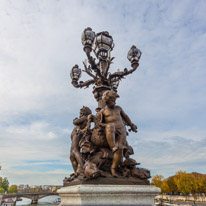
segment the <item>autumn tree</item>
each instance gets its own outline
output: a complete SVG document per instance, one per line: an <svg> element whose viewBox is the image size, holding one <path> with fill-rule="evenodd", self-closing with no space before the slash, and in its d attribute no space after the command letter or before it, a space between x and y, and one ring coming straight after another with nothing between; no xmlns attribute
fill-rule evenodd
<svg viewBox="0 0 206 206"><path fill-rule="evenodd" d="M194 172L192 173L191 174L194 178L194 184L193 182L194 188L193 194L194 198L198 193L199 196L203 196L203 193L205 197L206 191L206 175Z"/></svg>
<svg viewBox="0 0 206 206"><path fill-rule="evenodd" d="M183 171L179 171L173 176L171 176L166 179L164 179L162 175L157 175L153 176L152 180L152 184L160 188L161 188L162 193L170 193L175 194L180 193L184 195L192 194L195 200L197 197L197 195L204 196L206 195L206 174L196 173L198 172L187 173Z"/></svg>
<svg viewBox="0 0 206 206"><path fill-rule="evenodd" d="M161 192L164 193L169 193L170 191L170 189L168 185L167 179L163 180L163 181L160 188L161 188Z"/></svg>
<svg viewBox="0 0 206 206"><path fill-rule="evenodd" d="M153 176L152 180L152 184L156 186L157 187L161 188L162 183L164 178L162 175L157 175Z"/></svg>
<svg viewBox="0 0 206 206"><path fill-rule="evenodd" d="M18 191L17 186L18 185L11 185L8 189L8 193L16 193Z"/></svg>
<svg viewBox="0 0 206 206"><path fill-rule="evenodd" d="M175 176L174 179L175 182L177 186L178 190L178 192L182 193L183 195L187 195L191 193L194 194L195 194L194 180L194 176L188 173L180 171L178 171Z"/></svg>
<svg viewBox="0 0 206 206"><path fill-rule="evenodd" d="M177 185L176 185L174 180L174 176L171 176L167 178L167 183L169 188L169 192L173 194L178 193Z"/></svg>
<svg viewBox="0 0 206 206"><path fill-rule="evenodd" d="M198 184L199 182L199 193L204 193L206 196L206 175L202 175L201 179L200 177Z"/></svg>

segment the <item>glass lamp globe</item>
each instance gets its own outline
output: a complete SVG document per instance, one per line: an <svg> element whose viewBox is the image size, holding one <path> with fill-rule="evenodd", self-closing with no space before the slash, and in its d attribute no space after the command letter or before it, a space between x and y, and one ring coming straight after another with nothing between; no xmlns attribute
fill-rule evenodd
<svg viewBox="0 0 206 206"><path fill-rule="evenodd" d="M71 69L70 76L73 82L74 81L78 81L81 76L81 70L78 65L76 65Z"/></svg>
<svg viewBox="0 0 206 206"><path fill-rule="evenodd" d="M89 27L87 28L83 31L83 32L81 36L81 40L84 47L84 50L87 54L87 52L91 52L92 51L92 47L95 37L95 31L94 33L90 27Z"/></svg>

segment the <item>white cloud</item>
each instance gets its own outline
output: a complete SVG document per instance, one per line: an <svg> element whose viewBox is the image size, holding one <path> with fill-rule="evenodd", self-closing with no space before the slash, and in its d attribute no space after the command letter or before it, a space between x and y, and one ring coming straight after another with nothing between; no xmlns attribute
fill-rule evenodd
<svg viewBox="0 0 206 206"><path fill-rule="evenodd" d="M12 126L5 129L1 127L1 132L0 136L1 142L1 162L11 167L14 166L18 166L22 165L23 161L36 160L61 160L65 160L69 153L68 151L69 145L69 141L70 141L68 137L70 133L65 132L65 129L54 127L52 128L48 123L40 122L35 122L30 125Z"/></svg>
<svg viewBox="0 0 206 206"><path fill-rule="evenodd" d="M206 42L205 3L201 1L132 1L69 1L65 0L25 1L5 1L0 2L1 11L0 16L0 117L0 164L5 168L4 173L10 171L12 167L22 165L30 167L36 164L38 169L41 163L27 163L28 160L42 160L46 165L48 160L57 160L64 164L69 158L70 133L73 127L72 121L78 114L80 109L83 105L88 106L94 111L97 104L92 94L92 88L86 90L73 88L70 82L69 71L76 63L83 69L82 62L86 57L83 51L80 38L82 30L90 25L96 33L107 29L114 38L115 44L113 54L116 58L111 68L112 72L118 69L130 68L130 64L126 57L129 49L133 44L138 46L143 53L140 62L139 69L120 83L119 90L120 98L118 102L139 127L139 132L135 138L141 139L134 144L137 160L140 158L143 165L156 171L160 171L167 174L177 168L181 162L185 162L184 166L185 170L190 169L190 162L198 170L204 169L201 163L193 164L204 159L204 146L199 144L205 137L206 86L205 79L206 72L205 68ZM44 180L52 183L55 179L51 174L45 177L44 172L38 173L39 183ZM24 179L15 176L16 169L11 173L7 173L12 180L21 183ZM29 172L26 181L32 181L30 170L19 170L18 174ZM174 139L173 137L182 137L188 143L186 147L181 138ZM85 74L82 79L87 79ZM163 165L167 164L167 170Z"/></svg>

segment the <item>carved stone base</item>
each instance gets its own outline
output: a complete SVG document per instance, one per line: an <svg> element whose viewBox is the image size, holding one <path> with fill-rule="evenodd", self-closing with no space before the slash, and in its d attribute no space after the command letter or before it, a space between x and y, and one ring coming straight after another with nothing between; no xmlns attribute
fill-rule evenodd
<svg viewBox="0 0 206 206"><path fill-rule="evenodd" d="M150 206L154 206L154 198L160 193L160 189L150 185L96 185L88 184L86 185L79 185L64 187L57 191L61 198L61 202L60 206L71 206L69 205L77 206L82 205L86 206L93 205L103 206L110 205L123 205Z"/></svg>
<svg viewBox="0 0 206 206"><path fill-rule="evenodd" d="M93 179L85 179L80 177L76 178L73 180L69 182L65 182L64 185L65 186L69 186L85 184L94 185L150 185L149 180L145 179L143 179L132 177L128 177L120 176L117 178L113 177L110 175L111 176L104 177L100 177Z"/></svg>

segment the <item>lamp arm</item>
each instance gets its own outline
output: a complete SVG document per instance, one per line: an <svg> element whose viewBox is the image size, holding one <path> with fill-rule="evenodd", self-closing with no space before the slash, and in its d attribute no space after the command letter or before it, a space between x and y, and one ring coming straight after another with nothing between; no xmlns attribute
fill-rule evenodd
<svg viewBox="0 0 206 206"><path fill-rule="evenodd" d="M127 70L129 69L125 68L124 71L116 72L112 74L110 74L109 79L111 79L115 77L119 77L121 79L122 77L123 79L125 75L126 76L132 73L136 70L139 65L140 64L138 64L134 66L133 69Z"/></svg>
<svg viewBox="0 0 206 206"><path fill-rule="evenodd" d="M116 79L111 79L110 81L111 83L116 82L122 79L120 78Z"/></svg>
<svg viewBox="0 0 206 206"><path fill-rule="evenodd" d="M79 81L72 81L72 85L77 88L81 88L86 87L87 89L90 85L95 83L95 80L91 79L92 80L88 80L84 82L83 81L77 82Z"/></svg>

